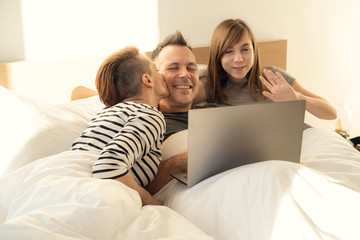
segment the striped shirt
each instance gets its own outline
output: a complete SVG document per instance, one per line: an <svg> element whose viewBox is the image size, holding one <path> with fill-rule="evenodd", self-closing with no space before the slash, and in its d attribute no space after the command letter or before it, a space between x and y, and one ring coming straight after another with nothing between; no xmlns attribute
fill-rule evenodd
<svg viewBox="0 0 360 240"><path fill-rule="evenodd" d="M161 159L161 145L164 137L165 129L165 121L161 112L149 105L135 102L127 102L123 103L119 103L98 113L90 122L87 128L83 133L73 144L71 150L94 151L99 151L99 157L95 163L92 170L93 177L104 179L115 179L125 175L130 171L139 185L146 186L154 177L157 172Z"/></svg>

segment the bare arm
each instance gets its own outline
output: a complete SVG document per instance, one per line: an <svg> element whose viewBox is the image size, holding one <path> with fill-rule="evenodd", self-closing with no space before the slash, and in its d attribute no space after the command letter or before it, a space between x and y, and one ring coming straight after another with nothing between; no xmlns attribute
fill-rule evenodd
<svg viewBox="0 0 360 240"><path fill-rule="evenodd" d="M264 91L263 95L268 98L275 102L283 101L304 100L306 101L306 110L311 113L315 116L321 119L331 120L337 117L336 109L325 99L311 92L304 88L296 81L294 82L292 86L289 85L280 73L276 72L276 74L269 70L264 70L264 73L267 78L267 81L264 77L260 76L260 79L269 91Z"/></svg>
<svg viewBox="0 0 360 240"><path fill-rule="evenodd" d="M321 119L332 120L332 119L336 119L337 115L337 112L335 108L325 99L312 93L304 88L296 81L295 81L292 87L298 94L298 99L301 100L306 100L306 110L313 114L315 116Z"/></svg>
<svg viewBox="0 0 360 240"><path fill-rule="evenodd" d="M137 184L132 175L131 172L128 172L127 174L121 177L116 179L117 181L121 182L131 188L137 191L139 194L142 201L142 204L143 206L148 205L163 205L163 202L154 198L150 193L143 188Z"/></svg>
<svg viewBox="0 0 360 240"><path fill-rule="evenodd" d="M180 154L167 160L162 162L159 166L158 172L155 177L145 188L149 193L154 194L157 192L164 186L174 178L169 174L173 174L184 171L187 169L187 151L186 153Z"/></svg>

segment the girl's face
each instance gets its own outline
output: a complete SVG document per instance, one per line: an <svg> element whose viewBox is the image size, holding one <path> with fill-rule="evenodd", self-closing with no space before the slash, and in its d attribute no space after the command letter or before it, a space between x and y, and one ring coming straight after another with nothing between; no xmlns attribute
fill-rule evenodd
<svg viewBox="0 0 360 240"><path fill-rule="evenodd" d="M250 38L248 33L244 33L240 40L238 42L226 49L221 59L221 64L224 70L227 72L229 79L235 82L243 82L247 81L246 76L252 67L254 62L254 52L252 42Z"/></svg>

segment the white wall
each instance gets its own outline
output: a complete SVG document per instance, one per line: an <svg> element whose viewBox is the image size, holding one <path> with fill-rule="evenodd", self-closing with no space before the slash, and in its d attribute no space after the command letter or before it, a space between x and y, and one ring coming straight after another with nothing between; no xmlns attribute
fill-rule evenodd
<svg viewBox="0 0 360 240"><path fill-rule="evenodd" d="M22 21L21 4L21 0L0 0L0 62L9 62L23 60L25 59L24 41L23 36Z"/></svg>
<svg viewBox="0 0 360 240"><path fill-rule="evenodd" d="M22 45L23 55L27 61L12 63L9 67L9 72L12 90L17 93L40 101L51 102L61 102L69 100L72 89L80 84L93 89L98 67L108 55L128 45L136 46L142 51L151 49L159 42L158 19L158 0L32 0L0 0L0 21L3 17L1 12L6 12L13 21L6 21L7 29L0 29L1 36L6 36L13 31L19 31L23 34L22 42L17 45ZM5 54L8 62L17 52L18 46L7 46L9 51ZM18 42L17 38L11 37L14 41Z"/></svg>
<svg viewBox="0 0 360 240"><path fill-rule="evenodd" d="M285 38L288 42L288 70L306 88L334 102L347 103L353 113L350 131L351 135L360 135L360 115L358 95L360 88L360 79L357 69L360 53L360 0L304 0L300 1L290 0L254 0L250 1L240 0L132 0L91 0L22 0L23 21L26 56L34 61L40 61L52 58L59 59L94 57L93 66L97 66L100 59L125 45L136 45L143 50L152 50L158 41L176 30L180 30L192 45L209 44L213 30L219 22L226 18L241 18L251 26L258 40ZM64 73L58 75L55 69L48 83L37 83L26 76L17 76L15 86L19 92L26 94L31 88L31 94L40 99L69 99L62 90L68 94L70 89L80 83L93 88L94 77L85 80L80 78L70 83ZM318 126L327 127L332 121L322 121L307 116L307 121ZM73 67L69 75L76 75L76 67ZM96 70L95 67L88 73L92 76ZM59 93L53 93L53 89L59 89ZM9 2L13 0L0 0ZM47 89L43 90L44 85Z"/></svg>
<svg viewBox="0 0 360 240"><path fill-rule="evenodd" d="M138 46L141 50L150 48L158 42L158 23L157 0L151 0L66 0L22 0L23 23L26 58L28 60L40 60L85 57L106 56L115 51L127 45Z"/></svg>
<svg viewBox="0 0 360 240"><path fill-rule="evenodd" d="M288 71L307 89L334 102L346 103L352 111L352 124L349 133L354 136L360 135L360 110L358 93L360 89L360 77L358 70L360 51L360 1L354 0L305 0L301 1L277 0L255 0L251 1L239 0L224 0L220 1L212 0L184 0L180 1L172 0L159 0L159 30L161 39L178 29L182 32L189 42L193 45L209 44L213 30L220 21L227 18L240 18L246 21L252 28L258 40L283 38L288 39ZM335 121L322 121L308 115L306 121L316 126L328 128Z"/></svg>

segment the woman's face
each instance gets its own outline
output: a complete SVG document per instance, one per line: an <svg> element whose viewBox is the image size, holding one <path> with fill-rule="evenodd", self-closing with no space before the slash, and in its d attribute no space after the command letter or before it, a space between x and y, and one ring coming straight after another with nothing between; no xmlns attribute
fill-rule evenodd
<svg viewBox="0 0 360 240"><path fill-rule="evenodd" d="M155 91L156 95L160 97L161 99L165 98L169 96L169 92L165 81L164 80L163 76L161 75L157 69L155 64L149 59L150 60L150 64L151 76L154 80L155 86Z"/></svg>
<svg viewBox="0 0 360 240"><path fill-rule="evenodd" d="M254 62L254 52L252 42L250 38L248 33L246 31L238 42L226 49L221 59L221 64L224 70L227 72L229 79L235 82L243 82L247 81L246 76L252 67Z"/></svg>

